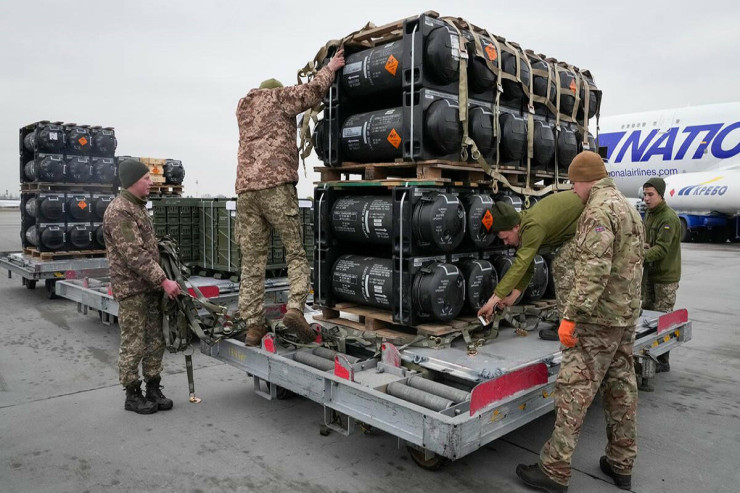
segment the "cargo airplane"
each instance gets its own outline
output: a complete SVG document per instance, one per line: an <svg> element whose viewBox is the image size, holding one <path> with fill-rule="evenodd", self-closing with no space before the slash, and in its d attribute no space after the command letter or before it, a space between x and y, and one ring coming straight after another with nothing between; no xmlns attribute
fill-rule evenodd
<svg viewBox="0 0 740 493"><path fill-rule="evenodd" d="M734 239L740 236L740 143L740 102L628 114L606 118L601 121L598 144L607 161L607 170L617 186L627 197L639 197L642 186L649 178L657 176L666 180L665 200L681 217L685 239L711 239L720 241L727 237Z"/></svg>

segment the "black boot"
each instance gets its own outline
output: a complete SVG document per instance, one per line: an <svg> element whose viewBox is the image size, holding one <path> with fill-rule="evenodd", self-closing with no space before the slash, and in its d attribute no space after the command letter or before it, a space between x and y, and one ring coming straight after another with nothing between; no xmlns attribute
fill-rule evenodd
<svg viewBox="0 0 740 493"><path fill-rule="evenodd" d="M554 327L547 329L541 329L539 332L539 337L544 340L553 341L558 341L559 339L558 331L556 327Z"/></svg>
<svg viewBox="0 0 740 493"><path fill-rule="evenodd" d="M553 480L542 471L538 464L527 465L519 464L516 469L516 473L519 478L530 487L536 488L549 493L562 493L567 492L569 486L560 484Z"/></svg>
<svg viewBox="0 0 740 493"><path fill-rule="evenodd" d="M600 459L600 467L602 472L613 479L616 486L623 490L631 490L631 475L618 474L612 467L609 463L606 456L602 456Z"/></svg>
<svg viewBox="0 0 740 493"><path fill-rule="evenodd" d="M667 352L657 357L656 373L669 372L670 370L669 356L670 352Z"/></svg>
<svg viewBox="0 0 740 493"><path fill-rule="evenodd" d="M146 385L146 400L156 405L159 410L169 410L173 408L173 401L165 397L161 391L160 383L162 378L158 376L149 380Z"/></svg>
<svg viewBox="0 0 740 493"><path fill-rule="evenodd" d="M142 395L141 386L141 382L138 380L128 385L125 389L126 391L125 410L135 412L139 414L151 414L157 412L157 407L154 403L150 402Z"/></svg>

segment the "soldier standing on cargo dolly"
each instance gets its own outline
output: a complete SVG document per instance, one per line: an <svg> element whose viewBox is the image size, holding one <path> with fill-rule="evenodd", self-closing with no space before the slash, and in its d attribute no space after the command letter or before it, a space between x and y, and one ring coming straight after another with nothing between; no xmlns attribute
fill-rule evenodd
<svg viewBox="0 0 740 493"><path fill-rule="evenodd" d="M264 295L265 273L271 226L278 232L286 250L290 291L284 325L297 333L304 342L311 342L316 336L302 314L310 287L310 269L303 245L296 189L298 178L298 151L296 143L296 116L319 103L333 81L335 72L345 65L343 48L325 65L308 84L285 87L275 79L264 80L258 89L253 89L239 101L236 113L240 133L236 184L237 202L237 226L236 235L242 252L240 290L238 307L240 316L247 324L246 345L257 346L267 331L265 324Z"/></svg>
<svg viewBox="0 0 740 493"><path fill-rule="evenodd" d="M126 159L119 164L119 175L122 191L110 204L104 214L103 224L106 248L110 267L111 288L114 299L119 303L119 324L121 331L121 338L119 354L119 379L126 391L125 409L141 414L150 414L160 410L170 410L174 403L162 394L160 386L162 363L165 346L162 324L162 289L170 298L174 298L181 292L178 283L167 278L159 263L159 252L150 217L145 207L150 188L152 184L148 167L138 160ZM138 369L140 361L146 385L146 398L142 395Z"/></svg>
<svg viewBox="0 0 740 493"><path fill-rule="evenodd" d="M632 353L635 336L635 325L640 312L644 233L641 219L635 208L630 205L608 177L601 157L592 151L583 151L573 160L568 171L575 192L586 206L579 220L575 238L574 283L567 300L558 333L563 346L561 367L557 377L554 393L556 420L553 434L541 449L539 462L528 466L518 465L515 473L528 485L551 492L566 491L571 475L571 461L585 415L597 391L601 391L607 426L606 454L600 458L600 469L622 489L631 489L631 475L636 453L636 425L637 387Z"/></svg>

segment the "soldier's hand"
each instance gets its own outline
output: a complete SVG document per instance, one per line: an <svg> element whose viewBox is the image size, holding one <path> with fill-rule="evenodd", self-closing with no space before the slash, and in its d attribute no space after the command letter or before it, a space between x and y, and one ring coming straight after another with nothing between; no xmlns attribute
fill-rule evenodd
<svg viewBox="0 0 740 493"><path fill-rule="evenodd" d="M562 319L558 330L558 334L561 344L566 347L571 348L575 346L578 340L574 335L575 328L576 326L575 322L564 319Z"/></svg>
<svg viewBox="0 0 740 493"><path fill-rule="evenodd" d="M486 302L486 304L481 307L477 313L477 316L481 316L485 318L489 323L494 310L501 300L498 296L494 295Z"/></svg>
<svg viewBox="0 0 740 493"><path fill-rule="evenodd" d="M179 284L175 281L166 279L161 283L161 286L164 290L167 295L170 299L175 299L181 292Z"/></svg>
<svg viewBox="0 0 740 493"><path fill-rule="evenodd" d="M343 48L340 48L332 58L329 62L328 66L331 71L335 72L339 69L345 65L344 50Z"/></svg>
<svg viewBox="0 0 740 493"><path fill-rule="evenodd" d="M650 249L651 247L649 243L644 243L643 245L644 249Z"/></svg>

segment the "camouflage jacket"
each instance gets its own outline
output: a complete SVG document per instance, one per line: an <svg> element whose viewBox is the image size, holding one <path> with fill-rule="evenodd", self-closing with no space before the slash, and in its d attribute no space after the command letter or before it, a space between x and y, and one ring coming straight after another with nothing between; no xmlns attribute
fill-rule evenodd
<svg viewBox="0 0 740 493"><path fill-rule="evenodd" d="M574 236L578 220L584 208L579 197L570 190L549 195L535 204L531 209L525 210L520 213L521 220L519 233L520 245L517 251L515 261L496 287L494 293L501 298L508 296L514 288L523 292L527 287L534 273L534 255L547 253L559 247L566 241Z"/></svg>
<svg viewBox="0 0 740 493"><path fill-rule="evenodd" d="M334 79L334 74L328 67L324 67L310 83L275 89L253 89L239 101L236 113L239 129L239 142L237 176L235 189L237 194L250 190L261 190L271 188L286 183L298 183L298 157L296 116L320 102Z"/></svg>
<svg viewBox="0 0 740 493"><path fill-rule="evenodd" d="M585 208L580 218L574 240L576 244L575 280L565 307L563 318L577 322L609 326L624 327L633 325L639 316L641 304L641 285L643 269L644 231L641 219L636 209L629 204L610 178L604 178L594 184Z"/></svg>
<svg viewBox="0 0 740 493"><path fill-rule="evenodd" d="M680 281L681 273L681 225L678 216L663 200L655 209L646 211L644 222L646 241L651 247L645 251L645 270L651 282L660 283L674 283Z"/></svg>
<svg viewBox="0 0 740 493"><path fill-rule="evenodd" d="M103 227L110 272L112 295L118 301L136 294L150 292L160 289L160 284L167 278L159 263L160 257L151 219L145 207L146 202L127 191L123 190L110 204L104 214Z"/></svg>

